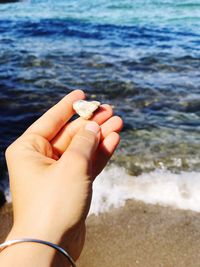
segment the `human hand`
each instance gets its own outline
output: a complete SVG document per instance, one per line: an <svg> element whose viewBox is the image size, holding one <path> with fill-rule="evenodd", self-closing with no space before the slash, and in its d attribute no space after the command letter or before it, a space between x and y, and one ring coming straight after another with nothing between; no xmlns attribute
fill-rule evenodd
<svg viewBox="0 0 200 267"><path fill-rule="evenodd" d="M6 157L9 171L11 192L13 201L14 221L13 227L8 237L10 239L21 237L29 237L43 239L54 243L61 244L69 251L73 258L77 259L82 249L85 236L85 220L89 210L92 196L92 184L94 179L102 170L105 166L115 150L120 140L118 132L122 129L122 121L118 116L112 117L112 108L108 105L102 105L90 122L83 119L79 118L71 122L67 123L74 113L72 106L74 101L85 98L84 93L80 90L75 90L66 96L28 128L26 132L13 143L6 151ZM63 236L66 238L63 244Z"/></svg>

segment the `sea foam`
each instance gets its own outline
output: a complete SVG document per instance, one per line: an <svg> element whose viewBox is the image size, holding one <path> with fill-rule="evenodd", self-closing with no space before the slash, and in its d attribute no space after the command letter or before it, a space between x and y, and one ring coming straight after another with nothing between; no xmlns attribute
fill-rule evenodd
<svg viewBox="0 0 200 267"><path fill-rule="evenodd" d="M182 172L178 174L172 173L166 170L161 169L135 177L128 175L125 169L117 166L111 166L103 171L99 176L94 183L94 189L93 199L90 211L90 214L97 214L108 211L112 208L117 208L124 205L126 200L131 199L139 200L147 203L158 204L165 206L170 206L176 208L200 212L200 173L194 172Z"/></svg>

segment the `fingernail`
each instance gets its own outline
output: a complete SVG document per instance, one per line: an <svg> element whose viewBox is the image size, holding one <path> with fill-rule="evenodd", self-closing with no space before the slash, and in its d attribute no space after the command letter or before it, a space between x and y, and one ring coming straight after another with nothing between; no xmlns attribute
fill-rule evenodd
<svg viewBox="0 0 200 267"><path fill-rule="evenodd" d="M96 134L99 132L100 128L100 126L95 122L90 122L86 124L85 129L86 130L93 132Z"/></svg>

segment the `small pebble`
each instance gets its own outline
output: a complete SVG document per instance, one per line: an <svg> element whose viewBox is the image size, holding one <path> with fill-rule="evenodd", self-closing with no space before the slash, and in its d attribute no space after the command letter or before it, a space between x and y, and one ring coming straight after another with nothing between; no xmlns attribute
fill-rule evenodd
<svg viewBox="0 0 200 267"><path fill-rule="evenodd" d="M83 100L79 100L73 103L73 108L79 116L83 118L88 120L89 119L93 116L94 111L96 111L99 107L101 103L98 101L89 101Z"/></svg>

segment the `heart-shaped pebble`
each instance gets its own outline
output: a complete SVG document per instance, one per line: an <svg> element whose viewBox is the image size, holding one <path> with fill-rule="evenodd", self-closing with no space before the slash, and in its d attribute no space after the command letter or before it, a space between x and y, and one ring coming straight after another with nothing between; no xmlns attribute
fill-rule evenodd
<svg viewBox="0 0 200 267"><path fill-rule="evenodd" d="M80 116L85 119L89 119L93 116L93 112L98 109L101 103L98 101L89 101L83 100L79 100L73 103L73 108L79 116Z"/></svg>

